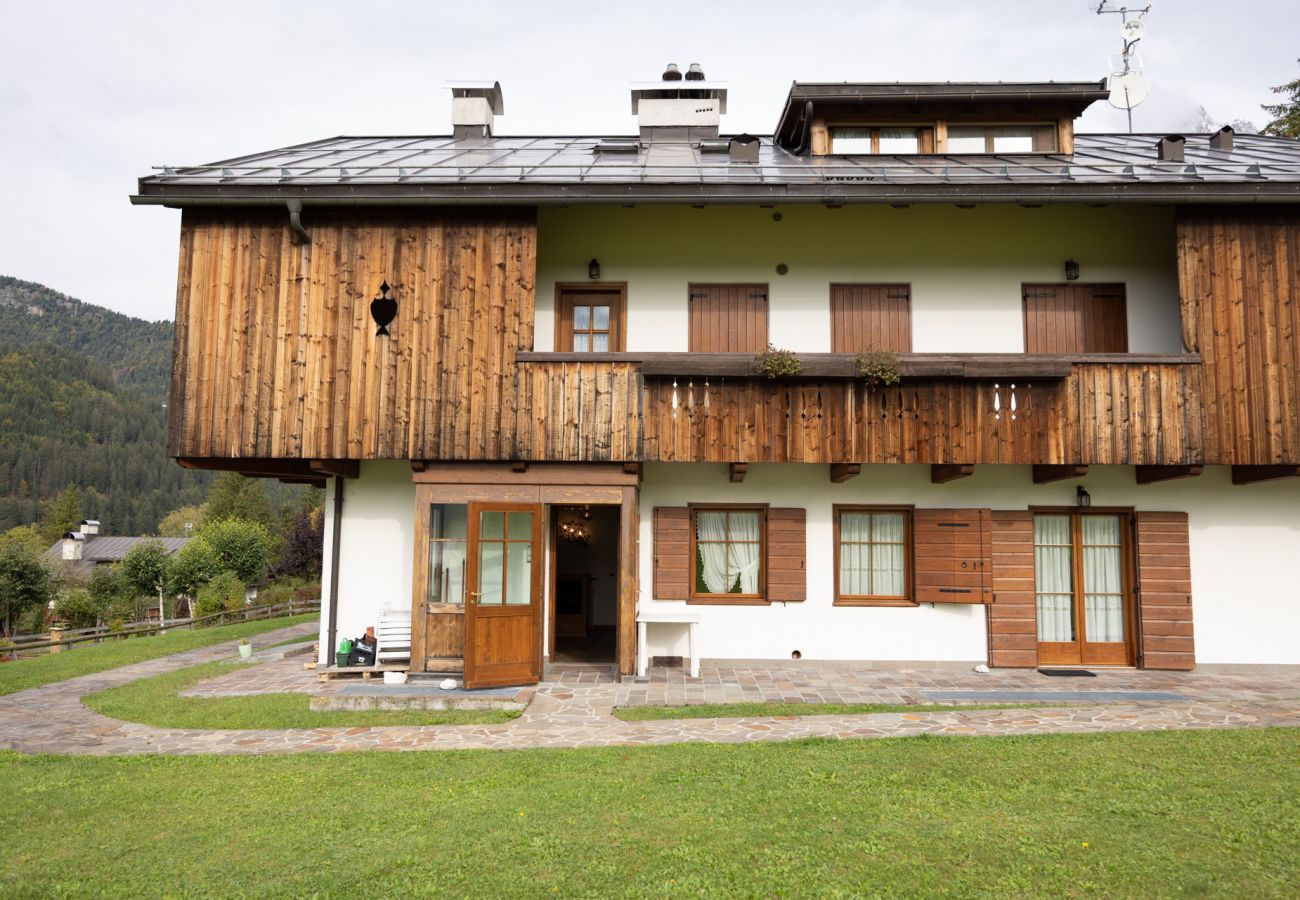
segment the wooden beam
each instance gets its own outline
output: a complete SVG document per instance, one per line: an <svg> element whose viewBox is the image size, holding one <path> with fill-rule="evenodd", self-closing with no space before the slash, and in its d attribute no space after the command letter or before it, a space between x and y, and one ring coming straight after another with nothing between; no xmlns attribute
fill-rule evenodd
<svg viewBox="0 0 1300 900"><path fill-rule="evenodd" d="M1241 485L1282 478L1300 476L1300 465L1232 465L1232 484Z"/></svg>
<svg viewBox="0 0 1300 900"><path fill-rule="evenodd" d="M221 458L199 457L178 457L177 464L188 469L219 471L231 471L255 477L279 477L320 478L318 474L312 471L305 460L297 459L267 458Z"/></svg>
<svg viewBox="0 0 1300 900"><path fill-rule="evenodd" d="M957 479L971 476L974 471L974 464L932 464L931 469L931 482L935 484L943 484Z"/></svg>
<svg viewBox="0 0 1300 900"><path fill-rule="evenodd" d="M748 468L748 463L738 462L732 462L729 466L729 480L733 483L738 483L743 482Z"/></svg>
<svg viewBox="0 0 1300 900"><path fill-rule="evenodd" d="M335 476L350 478L359 478L359 460L333 459L312 459L308 464L311 471L320 475Z"/></svg>
<svg viewBox="0 0 1300 900"><path fill-rule="evenodd" d="M1040 484L1086 476L1089 467L1085 465L1033 465L1032 470L1033 483Z"/></svg>
<svg viewBox="0 0 1300 900"><path fill-rule="evenodd" d="M628 474L636 475L639 481L642 471L642 463L635 461L623 462L623 471Z"/></svg>
<svg viewBox="0 0 1300 900"><path fill-rule="evenodd" d="M526 472L528 468L528 463L525 461L515 461L511 463L511 469L513 472L520 473Z"/></svg>
<svg viewBox="0 0 1300 900"><path fill-rule="evenodd" d="M412 459L410 462L410 467L413 473L419 473L424 472L427 466L427 460L420 460Z"/></svg>
<svg viewBox="0 0 1300 900"><path fill-rule="evenodd" d="M1139 465L1135 467L1136 483L1141 485L1182 478L1200 476L1205 468L1201 465Z"/></svg>
<svg viewBox="0 0 1300 900"><path fill-rule="evenodd" d="M860 463L836 463L830 465L830 480L834 483L842 483L860 474L862 467Z"/></svg>

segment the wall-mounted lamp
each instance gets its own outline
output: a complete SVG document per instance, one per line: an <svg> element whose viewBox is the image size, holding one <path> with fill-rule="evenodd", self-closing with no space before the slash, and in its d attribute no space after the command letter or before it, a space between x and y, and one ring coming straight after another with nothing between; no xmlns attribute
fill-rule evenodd
<svg viewBox="0 0 1300 900"><path fill-rule="evenodd" d="M373 299L370 306L371 315L378 327L375 335L391 336L387 326L394 320L397 312L397 300L388 296L390 287L385 280L380 287L380 296Z"/></svg>
<svg viewBox="0 0 1300 900"><path fill-rule="evenodd" d="M1080 267L1078 262L1072 259L1068 259L1064 264L1064 269L1066 280L1078 280L1080 276Z"/></svg>
<svg viewBox="0 0 1300 900"><path fill-rule="evenodd" d="M1089 494L1082 485L1078 485L1076 489L1076 505L1080 508L1086 508L1090 506L1091 502L1091 498Z"/></svg>
<svg viewBox="0 0 1300 900"><path fill-rule="evenodd" d="M592 258L588 265L588 275L590 280L600 280L600 264L596 258Z"/></svg>

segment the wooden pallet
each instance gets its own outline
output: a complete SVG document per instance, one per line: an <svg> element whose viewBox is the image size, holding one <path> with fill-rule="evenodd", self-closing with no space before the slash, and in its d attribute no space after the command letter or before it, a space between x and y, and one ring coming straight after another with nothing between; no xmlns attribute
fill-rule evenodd
<svg viewBox="0 0 1300 900"><path fill-rule="evenodd" d="M349 667L341 668L334 666L319 670L317 674L318 680L322 682L337 678L352 677L358 677L364 680L369 680L375 677L382 677L383 673L392 671L399 672L409 672L409 664L389 664L366 667Z"/></svg>

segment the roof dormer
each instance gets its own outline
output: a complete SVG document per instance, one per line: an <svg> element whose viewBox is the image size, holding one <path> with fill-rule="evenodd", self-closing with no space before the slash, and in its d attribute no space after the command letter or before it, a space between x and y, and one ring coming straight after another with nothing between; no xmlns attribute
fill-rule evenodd
<svg viewBox="0 0 1300 900"><path fill-rule="evenodd" d="M793 83L775 133L777 144L800 155L921 155L1073 153L1073 122L1091 103L1109 96L1104 81L1099 82L991 83Z"/></svg>

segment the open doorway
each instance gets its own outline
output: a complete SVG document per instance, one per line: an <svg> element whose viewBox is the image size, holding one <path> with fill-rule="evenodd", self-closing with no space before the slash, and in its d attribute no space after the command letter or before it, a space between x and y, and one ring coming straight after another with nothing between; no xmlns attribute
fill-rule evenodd
<svg viewBox="0 0 1300 900"><path fill-rule="evenodd" d="M619 510L617 506L553 506L551 512L554 559L551 588L551 661L555 663L614 664L616 657L616 637L618 598Z"/></svg>

